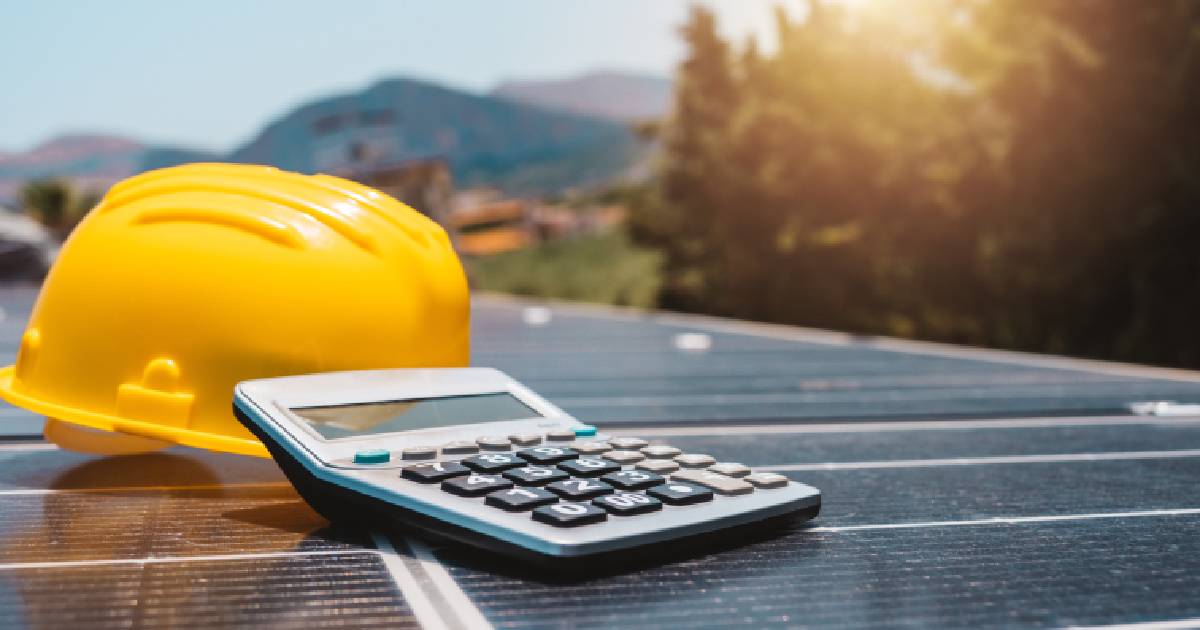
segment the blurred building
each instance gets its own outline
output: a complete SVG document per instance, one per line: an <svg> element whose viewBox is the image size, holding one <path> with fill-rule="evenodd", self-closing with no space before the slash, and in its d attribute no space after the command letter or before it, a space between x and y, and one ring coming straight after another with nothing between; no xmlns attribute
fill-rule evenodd
<svg viewBox="0 0 1200 630"><path fill-rule="evenodd" d="M503 198L499 191L488 189L475 189L456 195L453 210L446 225L447 229L451 231L460 252L467 255L489 255L520 249L538 241L530 210L530 203L524 200Z"/></svg>
<svg viewBox="0 0 1200 630"><path fill-rule="evenodd" d="M438 159L425 159L386 164L363 165L356 168L345 168L333 174L374 187L396 198L423 213L446 227L453 194L453 183L450 171L444 162Z"/></svg>
<svg viewBox="0 0 1200 630"><path fill-rule="evenodd" d="M39 280L45 276L57 252L57 246L55 240L46 228L28 216L0 208L0 280Z"/></svg>
<svg viewBox="0 0 1200 630"><path fill-rule="evenodd" d="M527 199L507 198L499 191L492 189L472 189L456 194L452 203L453 209L446 222L446 227L455 236L458 249L462 254L484 256L521 249L545 241L605 231L625 221L626 209L618 205L576 207Z"/></svg>

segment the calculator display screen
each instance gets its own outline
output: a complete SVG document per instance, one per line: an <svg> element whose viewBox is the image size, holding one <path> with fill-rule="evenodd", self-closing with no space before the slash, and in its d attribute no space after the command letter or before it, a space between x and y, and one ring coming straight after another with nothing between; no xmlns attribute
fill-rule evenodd
<svg viewBox="0 0 1200 630"><path fill-rule="evenodd" d="M330 440L365 435L396 433L409 430L541 417L541 415L509 393L480 394L341 405L294 408L291 410L325 439Z"/></svg>

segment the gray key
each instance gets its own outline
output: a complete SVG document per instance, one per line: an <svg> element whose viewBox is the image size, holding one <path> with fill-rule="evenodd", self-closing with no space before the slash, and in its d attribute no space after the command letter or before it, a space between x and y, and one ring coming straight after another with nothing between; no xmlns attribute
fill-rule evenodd
<svg viewBox="0 0 1200 630"><path fill-rule="evenodd" d="M442 446L442 450L443 454L472 454L479 451L478 445L473 442L467 441L453 441Z"/></svg>
<svg viewBox="0 0 1200 630"><path fill-rule="evenodd" d="M437 448L430 446L418 446L402 449L401 454L403 460L418 460L433 459L437 453Z"/></svg>
<svg viewBox="0 0 1200 630"><path fill-rule="evenodd" d="M531 434L518 434L516 435L510 435L509 440L514 444L525 447L528 446L533 446L541 443L542 439L541 435Z"/></svg>
<svg viewBox="0 0 1200 630"><path fill-rule="evenodd" d="M573 449L582 454L601 454L613 450L613 448L609 443L601 441L594 441L590 442L581 442L571 445Z"/></svg>
<svg viewBox="0 0 1200 630"><path fill-rule="evenodd" d="M710 471L694 470L681 470L671 475L671 479L686 482L694 483L708 488L721 495L731 496L748 494L754 490L752 485L740 479L736 479Z"/></svg>
<svg viewBox="0 0 1200 630"><path fill-rule="evenodd" d="M679 464L673 461L665 459L648 459L636 464L635 468L660 474L666 474L671 473L679 469Z"/></svg>
<svg viewBox="0 0 1200 630"><path fill-rule="evenodd" d="M636 450L648 445L647 441L643 439L632 437L617 437L609 440L609 443L615 448L621 450Z"/></svg>
<svg viewBox="0 0 1200 630"><path fill-rule="evenodd" d="M703 454L682 454L675 457L673 460L685 468L706 468L716 463L715 459L711 456Z"/></svg>
<svg viewBox="0 0 1200 630"><path fill-rule="evenodd" d="M603 454L603 457L620 464L631 464L645 459L644 455L636 451L620 450L613 450Z"/></svg>
<svg viewBox="0 0 1200 630"><path fill-rule="evenodd" d="M779 488L787 485L789 480L786 476L775 473L767 472L761 472L748 475L743 479L758 488L765 489Z"/></svg>
<svg viewBox="0 0 1200 630"><path fill-rule="evenodd" d="M481 449L489 451L505 451L509 450L511 445L508 438L501 436L482 436L476 439L476 443Z"/></svg>
<svg viewBox="0 0 1200 630"><path fill-rule="evenodd" d="M751 473L751 469L743 464L724 462L710 466L707 470L724 475L737 478L743 477Z"/></svg>
<svg viewBox="0 0 1200 630"><path fill-rule="evenodd" d="M681 454L681 450L675 447L663 445L652 445L641 449L642 453L651 458L662 459L671 458Z"/></svg>
<svg viewBox="0 0 1200 630"><path fill-rule="evenodd" d="M547 433L546 436L547 440L560 442L567 441L574 441L576 438L575 434L573 430L555 430Z"/></svg>

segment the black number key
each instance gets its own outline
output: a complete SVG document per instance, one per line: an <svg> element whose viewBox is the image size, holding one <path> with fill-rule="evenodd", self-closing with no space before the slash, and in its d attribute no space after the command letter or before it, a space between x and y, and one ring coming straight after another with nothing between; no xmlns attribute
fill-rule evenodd
<svg viewBox="0 0 1200 630"><path fill-rule="evenodd" d="M486 504L509 511L522 511L558 502L558 496L544 489L536 488L512 488L504 490L499 490L488 494L485 500Z"/></svg>
<svg viewBox="0 0 1200 630"><path fill-rule="evenodd" d="M522 486L539 486L569 478L567 473L554 467L544 466L529 466L507 470L502 475Z"/></svg>
<svg viewBox="0 0 1200 630"><path fill-rule="evenodd" d="M523 465L525 462L521 459L511 454L501 453L487 453L467 458L461 461L462 464L470 468L479 472L497 472Z"/></svg>
<svg viewBox="0 0 1200 630"><path fill-rule="evenodd" d="M466 474L471 471L457 462L429 462L406 467L402 471L402 478L417 481L423 483L430 483L442 481L454 477Z"/></svg>
<svg viewBox="0 0 1200 630"><path fill-rule="evenodd" d="M470 497L477 497L495 491L513 487L513 482L496 475L490 475L475 473L454 478L443 482L441 488L445 491L461 496Z"/></svg>
<svg viewBox="0 0 1200 630"><path fill-rule="evenodd" d="M582 458L569 460L559 464L559 468L579 477L594 477L621 470L621 465L607 460L592 457L586 458Z"/></svg>
<svg viewBox="0 0 1200 630"><path fill-rule="evenodd" d="M559 503L536 508L533 512L534 520L560 527L573 527L606 521L607 516L605 511L595 506L585 503Z"/></svg>
<svg viewBox="0 0 1200 630"><path fill-rule="evenodd" d="M694 484L673 481L650 489L646 493L669 505L687 505L709 501L713 499L713 493L710 489Z"/></svg>
<svg viewBox="0 0 1200 630"><path fill-rule="evenodd" d="M555 464L570 459L576 458L579 454L572 449L563 447L541 446L518 451L516 455L534 464Z"/></svg>
<svg viewBox="0 0 1200 630"><path fill-rule="evenodd" d="M589 479L572 478L550 484L546 488L567 499L574 500L590 499L605 494L611 493L615 490L609 485L600 481Z"/></svg>
<svg viewBox="0 0 1200 630"><path fill-rule="evenodd" d="M664 478L656 474L640 470L623 470L625 471L616 472L605 475L601 479L617 488L625 490L637 490L647 488L662 483Z"/></svg>
<svg viewBox="0 0 1200 630"><path fill-rule="evenodd" d="M644 494L628 492L619 492L595 498L593 503L616 515L624 516L642 514L662 509L662 503L657 499Z"/></svg>

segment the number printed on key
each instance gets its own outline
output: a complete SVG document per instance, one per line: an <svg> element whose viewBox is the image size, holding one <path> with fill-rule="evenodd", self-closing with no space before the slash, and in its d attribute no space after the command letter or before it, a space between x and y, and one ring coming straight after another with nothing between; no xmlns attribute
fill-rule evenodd
<svg viewBox="0 0 1200 630"><path fill-rule="evenodd" d="M498 475L488 475L475 473L455 478L443 482L441 488L447 492L461 496L472 497L481 496L495 490L505 489L513 487L513 482Z"/></svg>
<svg viewBox="0 0 1200 630"><path fill-rule="evenodd" d="M593 503L617 515L626 516L646 513L662 509L662 503L657 499L643 494L632 492L622 492L596 498Z"/></svg>
<svg viewBox="0 0 1200 630"><path fill-rule="evenodd" d="M547 488L566 499L588 499L614 492L613 487L600 481L589 479L572 478L550 484Z"/></svg>
<svg viewBox="0 0 1200 630"><path fill-rule="evenodd" d="M522 465L525 462L511 454L491 453L486 453L464 459L461 463L466 466L474 470L481 472L497 472Z"/></svg>
<svg viewBox="0 0 1200 630"><path fill-rule="evenodd" d="M556 495L540 488L528 488L518 487L505 490L499 490L486 495L485 504L509 511L518 511L527 510L540 506L556 503L559 499Z"/></svg>
<svg viewBox="0 0 1200 630"><path fill-rule="evenodd" d="M572 449L564 447L542 446L527 449L517 452L517 455L529 462L537 464L554 464L577 457L578 453Z"/></svg>
<svg viewBox="0 0 1200 630"><path fill-rule="evenodd" d="M433 462L409 466L403 469L401 474L403 478L424 483L433 483L469 473L468 469L455 462Z"/></svg>
<svg viewBox="0 0 1200 630"><path fill-rule="evenodd" d="M539 486L570 477L567 473L559 469L547 466L535 466L531 465L519 468L511 469L503 473L504 477L526 486Z"/></svg>
<svg viewBox="0 0 1200 630"><path fill-rule="evenodd" d="M664 479L660 475L640 470L624 470L619 472L615 472L601 477L602 480L618 488L626 490L634 490L643 489L661 483Z"/></svg>
<svg viewBox="0 0 1200 630"><path fill-rule="evenodd" d="M595 506L582 503L559 503L536 508L533 512L534 520L560 527L571 527L606 521L606 512Z"/></svg>
<svg viewBox="0 0 1200 630"><path fill-rule="evenodd" d="M566 461L558 465L561 469L580 477L593 477L620 470L620 465L610 461L592 457L594 458L582 458Z"/></svg>

